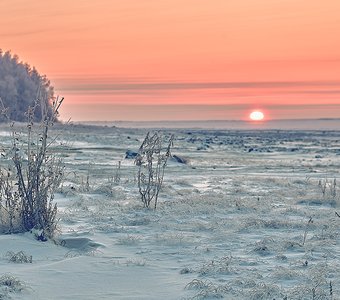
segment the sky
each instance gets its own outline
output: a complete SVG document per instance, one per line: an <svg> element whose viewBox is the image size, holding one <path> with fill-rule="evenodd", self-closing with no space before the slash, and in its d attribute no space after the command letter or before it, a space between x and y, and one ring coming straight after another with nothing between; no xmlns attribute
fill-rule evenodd
<svg viewBox="0 0 340 300"><path fill-rule="evenodd" d="M96 120L102 121L125 120L245 120L253 109L261 109L269 119L322 118L340 118L340 0L116 0L57 0L0 0L0 48L5 51L10 50L50 79L56 94L65 97L61 118L75 121Z"/></svg>

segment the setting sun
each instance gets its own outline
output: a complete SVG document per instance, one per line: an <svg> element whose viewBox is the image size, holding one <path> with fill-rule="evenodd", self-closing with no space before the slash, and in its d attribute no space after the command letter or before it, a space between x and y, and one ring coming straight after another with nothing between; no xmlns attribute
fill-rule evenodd
<svg viewBox="0 0 340 300"><path fill-rule="evenodd" d="M260 121L264 119L264 115L263 112L259 111L253 111L249 116L250 119L254 121Z"/></svg>

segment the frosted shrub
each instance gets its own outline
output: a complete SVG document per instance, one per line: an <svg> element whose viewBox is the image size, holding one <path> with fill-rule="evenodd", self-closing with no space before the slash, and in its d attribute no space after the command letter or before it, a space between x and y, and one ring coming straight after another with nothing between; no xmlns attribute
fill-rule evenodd
<svg viewBox="0 0 340 300"><path fill-rule="evenodd" d="M7 274L0 276L0 299L5 299L10 297L8 296L7 298L8 293L15 293L23 291L26 287L24 283L17 278L11 275Z"/></svg>
<svg viewBox="0 0 340 300"><path fill-rule="evenodd" d="M135 163L138 168L137 178L139 191L144 207L149 208L151 202L154 200L154 208L156 209L158 197L163 181L164 173L168 158L171 156L171 148L173 145L174 136L172 134L167 144L167 147L163 149L162 141L162 137L158 132L151 135L148 133L139 149L138 155L136 156Z"/></svg>
<svg viewBox="0 0 340 300"><path fill-rule="evenodd" d="M118 239L117 244L120 245L134 245L138 244L141 239L141 237L137 236L128 235L124 237Z"/></svg>
<svg viewBox="0 0 340 300"><path fill-rule="evenodd" d="M234 272L234 271L231 266L232 262L232 257L230 256L225 256L220 258L216 258L205 263L203 265L197 272L201 275L205 275L224 274L229 274Z"/></svg>
<svg viewBox="0 0 340 300"><path fill-rule="evenodd" d="M337 189L337 185L336 178L332 179L334 180L323 179L320 179L318 185L324 198L327 196L327 192L328 192L328 196L333 199L335 199L336 198L338 193Z"/></svg>
<svg viewBox="0 0 340 300"><path fill-rule="evenodd" d="M224 285L217 285L208 280L203 281L198 279L195 279L188 283L185 288L191 290L199 290L199 292L193 297L190 299L215 299L224 298L224 294L230 289L228 286Z"/></svg>
<svg viewBox="0 0 340 300"><path fill-rule="evenodd" d="M44 99L44 95L38 94L42 97L36 101L34 107L30 107L26 114L27 119L26 134L18 133L15 129L14 123L11 126L11 148L6 155L9 159L9 166L0 170L0 230L4 233L25 232L34 229L39 240L46 240L46 238L52 237L55 232L57 224L57 205L53 203L54 193L61 183L64 172L64 168L61 160L53 151L52 146L55 140L49 140L49 130L57 120L58 112L63 100L58 98L53 102L51 108L46 106ZM33 124L35 109L41 109L43 117L41 122L37 124Z"/></svg>
<svg viewBox="0 0 340 300"><path fill-rule="evenodd" d="M7 258L9 262L18 263L32 263L32 257L31 255L27 255L25 252L21 251L17 252L17 253L10 251L8 251L5 256Z"/></svg>

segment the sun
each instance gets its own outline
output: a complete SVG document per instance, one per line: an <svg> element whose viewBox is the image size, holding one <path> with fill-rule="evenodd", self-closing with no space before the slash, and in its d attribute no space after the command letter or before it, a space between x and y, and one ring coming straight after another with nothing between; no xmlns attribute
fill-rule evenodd
<svg viewBox="0 0 340 300"><path fill-rule="evenodd" d="M250 113L249 118L254 121L260 121L264 119L264 113L260 111L254 111Z"/></svg>

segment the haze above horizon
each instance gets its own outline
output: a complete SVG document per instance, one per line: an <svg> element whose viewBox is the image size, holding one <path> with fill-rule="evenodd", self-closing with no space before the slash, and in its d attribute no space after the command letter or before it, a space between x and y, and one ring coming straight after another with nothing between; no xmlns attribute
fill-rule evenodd
<svg viewBox="0 0 340 300"><path fill-rule="evenodd" d="M261 0L240 1L236 0L221 1L217 0L144 0L104 0L44 1L6 0L0 2L0 48L19 55L20 59L34 66L51 80L57 94L65 97L62 119L105 121L119 120L136 121L179 120L245 120L252 110L258 109L264 112L267 119L289 119L340 118L340 38L340 2L336 0L287 0L283 1Z"/></svg>

